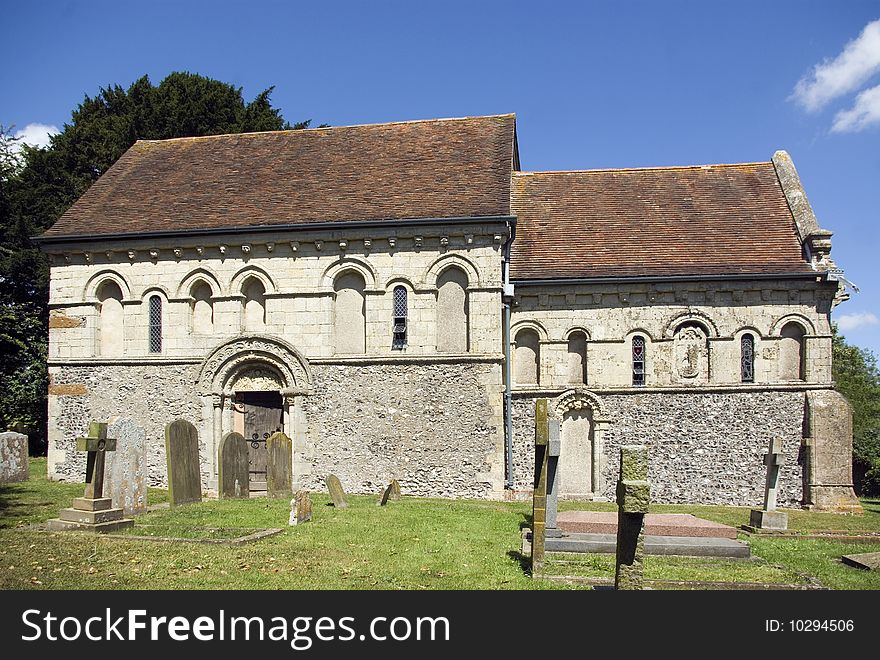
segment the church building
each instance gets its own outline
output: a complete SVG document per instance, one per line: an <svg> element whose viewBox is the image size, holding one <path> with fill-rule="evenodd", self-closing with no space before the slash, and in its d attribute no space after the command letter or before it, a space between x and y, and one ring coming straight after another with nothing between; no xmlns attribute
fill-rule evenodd
<svg viewBox="0 0 880 660"><path fill-rule="evenodd" d="M845 296L841 273L830 258L831 233L819 227L789 155L779 150L768 162L659 168L521 172L514 115L503 115L136 142L38 241L51 258L49 342L49 476L80 481L85 457L74 446L91 419L131 418L147 432L150 485L165 484L164 426L183 417L198 428L203 487L217 489L217 449L224 434L238 430L250 441L251 489L265 488L266 437L280 429L293 439L293 487L319 490L332 472L349 492L376 493L394 477L408 495L511 499L529 494L533 475L534 401L544 397L561 422L560 495L580 499L612 499L620 444L647 443L654 500L671 503L760 504L764 485L763 456L771 439L782 438L785 457L780 479L779 504L845 510L855 504L851 473L851 416L845 400L832 388L830 312Z"/></svg>

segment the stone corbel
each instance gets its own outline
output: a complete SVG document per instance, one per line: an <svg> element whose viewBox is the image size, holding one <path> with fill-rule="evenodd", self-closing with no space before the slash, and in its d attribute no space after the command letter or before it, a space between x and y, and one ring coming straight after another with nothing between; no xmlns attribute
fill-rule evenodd
<svg viewBox="0 0 880 660"><path fill-rule="evenodd" d="M810 254L813 268L817 270L826 270L836 267L830 256L832 245L831 238L833 234L830 230L816 229L807 236L806 241Z"/></svg>

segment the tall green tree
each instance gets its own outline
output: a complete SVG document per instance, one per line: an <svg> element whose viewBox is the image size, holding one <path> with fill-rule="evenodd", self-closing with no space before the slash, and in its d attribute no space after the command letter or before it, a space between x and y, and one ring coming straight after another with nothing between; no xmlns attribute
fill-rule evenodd
<svg viewBox="0 0 880 660"><path fill-rule="evenodd" d="M877 357L869 350L848 344L834 325L833 330L833 376L837 388L848 400L853 408L853 460L854 482L857 492L863 495L880 495L880 370L878 370Z"/></svg>
<svg viewBox="0 0 880 660"><path fill-rule="evenodd" d="M48 229L137 139L162 139L232 133L306 128L310 120L291 125L271 103L272 86L260 93L250 102L245 102L241 88L195 74L176 71L154 86L146 75L126 89L116 84L102 89L93 97L86 95L60 133L52 137L48 148L18 147L9 129L3 129L0 150L0 362L0 377L5 386L0 393L0 427L23 425L35 441L36 450L45 446L46 339L47 335L49 270L47 260L29 239Z"/></svg>

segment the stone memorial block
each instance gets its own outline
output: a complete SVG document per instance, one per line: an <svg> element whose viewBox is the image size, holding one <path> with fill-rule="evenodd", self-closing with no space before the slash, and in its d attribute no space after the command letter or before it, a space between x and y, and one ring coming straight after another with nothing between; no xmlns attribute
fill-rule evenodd
<svg viewBox="0 0 880 660"><path fill-rule="evenodd" d="M166 426L165 439L169 499L171 506L194 502L200 502L202 498L201 487L198 434L195 426L183 419L178 419Z"/></svg>
<svg viewBox="0 0 880 660"><path fill-rule="evenodd" d="M108 453L105 471L105 491L111 498L114 507L121 508L126 516L145 512L147 507L147 483L148 471L145 430L129 418L114 418L108 425L108 435L116 439L116 451Z"/></svg>
<svg viewBox="0 0 880 660"><path fill-rule="evenodd" d="M392 479L390 483L391 492L389 499L393 501L399 501L401 498L401 490L399 482L395 479Z"/></svg>
<svg viewBox="0 0 880 660"><path fill-rule="evenodd" d="M335 475L331 474L325 480L329 492L332 500L333 506L340 509L344 509L348 506L345 498L345 494L340 481Z"/></svg>
<svg viewBox="0 0 880 660"><path fill-rule="evenodd" d="M377 506L385 506L389 500L391 496L392 490L392 484L389 484L383 491L380 496L378 503L377 501Z"/></svg>
<svg viewBox="0 0 880 660"><path fill-rule="evenodd" d="M250 494L249 483L249 468L248 443L242 435L236 432L226 433L221 441L218 454L219 469L218 480L218 493L221 498L249 498Z"/></svg>
<svg viewBox="0 0 880 660"><path fill-rule="evenodd" d="M547 399L538 399L535 403L535 476L534 476L531 559L533 577L538 577L542 575L544 566L547 489L548 481L548 460L549 438L548 405Z"/></svg>
<svg viewBox="0 0 880 660"><path fill-rule="evenodd" d="M268 459L267 468L267 493L269 497L288 497L292 491L292 440L282 432L277 432L268 437L267 444Z"/></svg>
<svg viewBox="0 0 880 660"><path fill-rule="evenodd" d="M648 481L648 452L646 447L639 444L620 447L620 476L617 484L618 522L616 554L615 590L639 590L643 588L643 568L645 516L648 512L650 496L650 489Z"/></svg>
<svg viewBox="0 0 880 660"><path fill-rule="evenodd" d="M5 432L0 434L0 484L24 481L28 479L28 436L17 432Z"/></svg>
<svg viewBox="0 0 880 660"><path fill-rule="evenodd" d="M306 522L311 521L312 515L312 506L309 491L303 490L298 490L290 501L291 511L289 521L289 526L294 526Z"/></svg>
<svg viewBox="0 0 880 660"><path fill-rule="evenodd" d="M47 521L47 528L52 531L68 531L73 530L99 532L108 532L132 526L135 521L123 517L122 508L112 508L112 498L104 496L105 461L107 452L115 452L117 439L108 437L108 427L107 423L90 422L88 437L77 438L77 450L87 452L87 458L84 497L74 499L72 507L61 510L59 518Z"/></svg>

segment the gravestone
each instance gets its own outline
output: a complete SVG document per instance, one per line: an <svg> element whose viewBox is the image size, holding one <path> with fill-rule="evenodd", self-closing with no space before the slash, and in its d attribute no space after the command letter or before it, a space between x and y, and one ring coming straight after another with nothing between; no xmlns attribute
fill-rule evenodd
<svg viewBox="0 0 880 660"><path fill-rule="evenodd" d="M269 437L266 444L268 453L267 474L267 493L269 497L288 497L292 491L292 440L282 432L276 432Z"/></svg>
<svg viewBox="0 0 880 660"><path fill-rule="evenodd" d="M643 588L643 567L645 515L648 511L650 496L650 489L648 481L648 449L642 445L630 445L620 447L620 475L617 485L618 521L616 553L615 590L639 590Z"/></svg>
<svg viewBox="0 0 880 660"><path fill-rule="evenodd" d="M561 422L557 419L548 419L547 478L547 489L545 537L552 538L560 537L562 533L557 527L558 500L560 481L558 468L561 452Z"/></svg>
<svg viewBox="0 0 880 660"><path fill-rule="evenodd" d="M220 498L249 498L250 494L249 485L249 466L248 443L242 435L236 432L226 433L221 441L219 449L219 464L218 489Z"/></svg>
<svg viewBox="0 0 880 660"><path fill-rule="evenodd" d="M537 399L535 403L535 469L533 499L531 556L532 570L532 577L539 577L543 574L545 546L546 510L548 475L548 461L549 429L547 409L549 404L546 399Z"/></svg>
<svg viewBox="0 0 880 660"><path fill-rule="evenodd" d="M391 497L393 484L389 484L383 491L380 496L378 503L377 501L377 506L385 506Z"/></svg>
<svg viewBox="0 0 880 660"><path fill-rule="evenodd" d="M289 521L289 526L294 526L306 522L311 521L312 515L312 506L309 491L303 490L298 490L290 501L291 511Z"/></svg>
<svg viewBox="0 0 880 660"><path fill-rule="evenodd" d="M24 481L28 479L28 436L20 433L8 431L0 434L0 484Z"/></svg>
<svg viewBox="0 0 880 660"><path fill-rule="evenodd" d="M390 495L390 500L395 501L399 501L401 498L401 490L399 482L395 479L392 479L390 483L391 492Z"/></svg>
<svg viewBox="0 0 880 660"><path fill-rule="evenodd" d="M132 526L134 521L123 517L122 508L112 508L112 498L104 496L105 454L116 450L116 439L107 437L107 423L91 422L89 426L88 437L77 438L77 450L87 452L86 476L86 485L84 497L74 499L72 507L61 510L59 518L47 521L47 528L52 531L66 531L75 530L79 531L108 532Z"/></svg>
<svg viewBox="0 0 880 660"><path fill-rule="evenodd" d="M198 433L195 427L184 419L178 419L166 426L165 435L165 443L168 481L168 493L171 506L194 502L200 502L202 498L199 453Z"/></svg>
<svg viewBox="0 0 880 660"><path fill-rule="evenodd" d="M108 425L108 435L116 439L116 451L110 453L107 457L105 481L105 491L111 498L114 507L121 508L127 516L145 512L147 507L147 480L148 472L145 431L132 420L127 418L114 418Z"/></svg>
<svg viewBox="0 0 880 660"><path fill-rule="evenodd" d="M335 475L331 474L325 480L326 485L330 494L332 500L333 506L339 509L347 508L347 503L345 499L345 494L340 481Z"/></svg>
<svg viewBox="0 0 880 660"><path fill-rule="evenodd" d="M777 498L780 467L784 462L784 456L782 452L782 438L775 438L770 441L768 451L764 456L764 463L766 467L766 472L764 506L762 510L751 509L749 526L755 529L786 530L788 521L786 512L777 511Z"/></svg>

